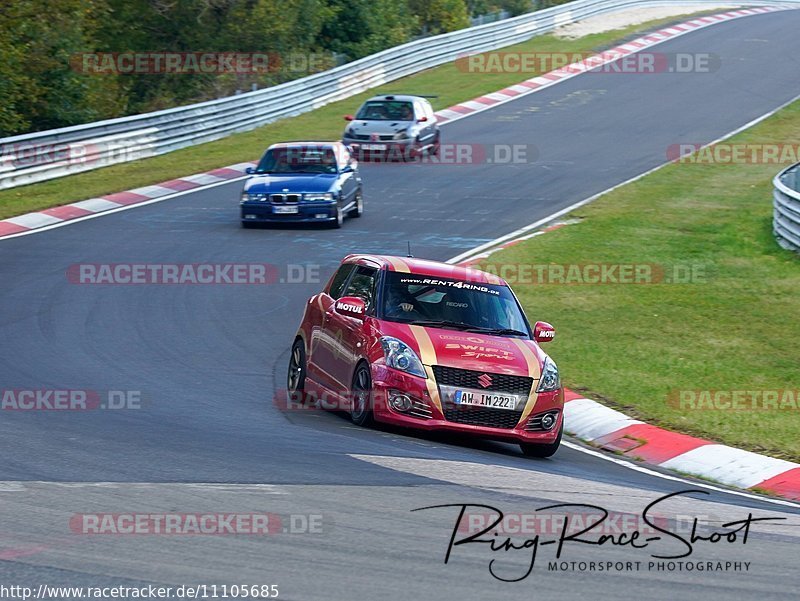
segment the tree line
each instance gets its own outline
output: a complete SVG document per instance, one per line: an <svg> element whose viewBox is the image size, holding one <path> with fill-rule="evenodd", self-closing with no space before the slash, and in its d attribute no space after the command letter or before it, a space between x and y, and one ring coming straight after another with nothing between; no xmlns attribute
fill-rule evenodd
<svg viewBox="0 0 800 601"><path fill-rule="evenodd" d="M504 9L514 16L533 9L533 0L14 0L0 4L0 137L67 126L162 109L262 88L306 75L421 37L469 27L470 17ZM231 56L260 56L269 66L258 69L228 68ZM197 61L209 59L201 53L228 53L218 57L219 68L208 62L197 68ZM164 64L190 69L191 75L164 68Z"/></svg>

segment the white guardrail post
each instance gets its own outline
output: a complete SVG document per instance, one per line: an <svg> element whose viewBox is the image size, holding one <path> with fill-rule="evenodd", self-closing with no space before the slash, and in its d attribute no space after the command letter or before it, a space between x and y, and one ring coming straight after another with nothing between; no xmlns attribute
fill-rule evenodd
<svg viewBox="0 0 800 601"><path fill-rule="evenodd" d="M773 231L777 241L782 247L800 253L800 162L787 168L776 175L773 181L774 188L773 197L774 204Z"/></svg>
<svg viewBox="0 0 800 601"><path fill-rule="evenodd" d="M256 128L279 119L300 114L414 73L452 61L463 56L505 47L551 31L557 27L593 16L623 9L674 5L697 6L719 4L720 0L576 0L569 3L512 18L410 42L323 72L268 88L224 98L155 112L0 139L0 189L6 189L157 155ZM800 0L735 0L724 4L733 6L798 5Z"/></svg>

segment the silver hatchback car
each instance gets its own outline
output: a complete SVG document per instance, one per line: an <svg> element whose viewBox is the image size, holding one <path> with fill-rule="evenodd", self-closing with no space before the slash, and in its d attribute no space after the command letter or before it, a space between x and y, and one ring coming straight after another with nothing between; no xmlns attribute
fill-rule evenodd
<svg viewBox="0 0 800 601"><path fill-rule="evenodd" d="M438 154L440 143L440 130L430 102L424 97L409 95L381 95L368 99L360 108L356 115L346 115L344 119L351 123L345 129L342 140L359 158L382 160L409 160L427 154Z"/></svg>

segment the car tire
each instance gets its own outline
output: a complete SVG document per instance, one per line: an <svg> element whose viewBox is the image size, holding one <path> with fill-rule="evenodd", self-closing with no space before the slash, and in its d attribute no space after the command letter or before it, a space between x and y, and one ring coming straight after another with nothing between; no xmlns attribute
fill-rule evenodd
<svg viewBox="0 0 800 601"><path fill-rule="evenodd" d="M420 144L419 138L416 138L414 144L410 144L406 146L402 153L402 158L403 162L417 162L419 158L423 154L424 150L423 151L419 150L423 148Z"/></svg>
<svg viewBox="0 0 800 601"><path fill-rule="evenodd" d="M361 217L363 214L363 193L359 190L356 195L356 206L348 212L348 217L355 218Z"/></svg>
<svg viewBox="0 0 800 601"><path fill-rule="evenodd" d="M524 455L531 457L546 458L551 456L556 453L560 445L563 433L563 419L556 439L553 443L545 444L521 443L519 445Z"/></svg>
<svg viewBox="0 0 800 601"><path fill-rule="evenodd" d="M351 387L352 402L350 410L350 416L353 423L359 426L366 427L371 426L374 422L373 414L371 405L372 393L371 374L368 365L364 363L360 363L357 367L353 379L353 383Z"/></svg>
<svg viewBox="0 0 800 601"><path fill-rule="evenodd" d="M431 145L429 150L429 154L433 156L437 156L439 154L440 148L440 137L438 134L435 140Z"/></svg>
<svg viewBox="0 0 800 601"><path fill-rule="evenodd" d="M301 402L305 402L305 382L307 366L306 354L303 340L299 338L293 344L290 355L287 377L287 396L295 395L297 400Z"/></svg>
<svg viewBox="0 0 800 601"><path fill-rule="evenodd" d="M330 227L334 229L338 229L342 227L344 222L344 212L341 207L342 206L337 205L336 219L331 223Z"/></svg>

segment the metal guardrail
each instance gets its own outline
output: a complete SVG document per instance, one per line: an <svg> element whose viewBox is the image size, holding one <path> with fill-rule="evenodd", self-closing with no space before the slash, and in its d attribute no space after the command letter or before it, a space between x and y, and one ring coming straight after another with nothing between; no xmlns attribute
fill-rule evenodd
<svg viewBox="0 0 800 601"><path fill-rule="evenodd" d="M592 16L624 9L678 4L698 6L718 4L719 0L577 0L569 3L504 20L410 42L323 72L268 88L225 98L155 112L0 139L0 189L10 188L161 154L182 148L219 139L234 133L250 130L279 119L297 115L414 73L452 61L462 56L495 49L521 42L559 27ZM724 4L741 6L798 5L800 0L735 0Z"/></svg>
<svg viewBox="0 0 800 601"><path fill-rule="evenodd" d="M773 197L774 212L773 217L773 231L777 241L782 247L800 253L800 162L787 168L776 175L773 181L774 188Z"/></svg>

